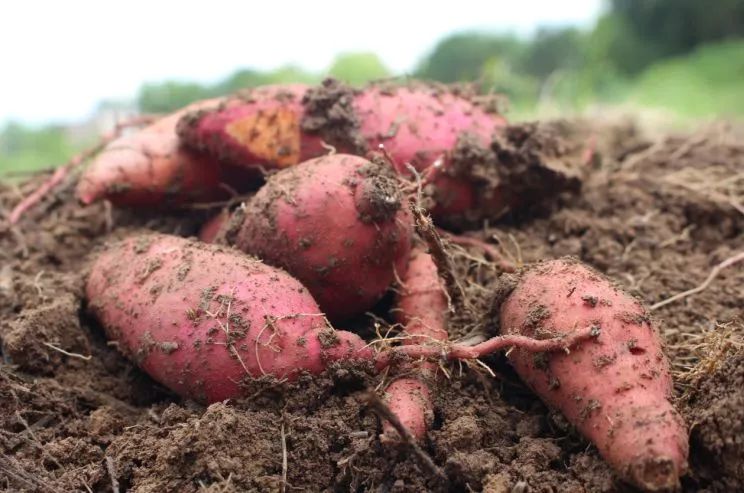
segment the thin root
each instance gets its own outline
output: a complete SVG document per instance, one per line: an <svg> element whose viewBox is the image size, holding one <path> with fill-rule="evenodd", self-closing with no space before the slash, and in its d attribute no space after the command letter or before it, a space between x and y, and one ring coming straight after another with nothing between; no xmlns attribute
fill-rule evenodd
<svg viewBox="0 0 744 493"><path fill-rule="evenodd" d="M739 262L744 260L744 250L735 255L726 259L714 267L703 283L696 287L677 294L671 297L661 301L653 305L649 308L652 311L671 303L698 293L704 291L718 275L722 270Z"/></svg>

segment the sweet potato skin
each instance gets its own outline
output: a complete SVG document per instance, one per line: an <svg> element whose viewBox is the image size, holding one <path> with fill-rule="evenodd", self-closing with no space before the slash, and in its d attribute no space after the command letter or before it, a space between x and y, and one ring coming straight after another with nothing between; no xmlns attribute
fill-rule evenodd
<svg viewBox="0 0 744 493"><path fill-rule="evenodd" d="M396 298L396 314L398 321L404 328L404 335L410 337L401 341L402 345L430 344L449 340L446 326L448 306L444 288L431 255L419 247L412 250L407 272L403 279ZM433 406L430 386L434 384L438 366L435 362L422 360L405 365L401 372L404 376L394 379L386 389L384 399L390 409L418 441L423 440L433 421ZM393 441L397 433L386 421L383 425L383 438Z"/></svg>
<svg viewBox="0 0 744 493"><path fill-rule="evenodd" d="M244 206L244 218L231 244L271 264L284 268L306 286L332 321L339 321L362 313L379 300L398 275L405 275L412 234L412 220L400 197L395 179L389 167L352 155L337 154L310 160L277 173Z"/></svg>
<svg viewBox="0 0 744 493"><path fill-rule="evenodd" d="M304 371L317 374L339 359L369 359L372 355L358 336L328 328L317 305L305 288L288 274L232 249L166 235L152 234L127 239L107 247L93 262L86 287L89 308L121 351L155 379L182 396L205 402L213 402L240 396L242 382L263 376L292 379Z"/></svg>
<svg viewBox="0 0 744 493"><path fill-rule="evenodd" d="M169 115L134 133L123 136L110 143L85 170L78 183L76 194L81 203L88 204L104 198L123 206L160 206L220 198L226 193L220 186L224 173L214 158L182 147L175 132L175 126L184 114L202 107L216 105L217 99L196 103L176 113Z"/></svg>
<svg viewBox="0 0 744 493"><path fill-rule="evenodd" d="M446 90L421 84L393 88L373 85L360 91L354 102L362 136L371 150L383 144L401 173L407 173L406 164L410 164L419 171L423 171L439 159L443 160L442 167L447 170L450 154L463 134L468 134L484 147L488 147L495 132L506 125L504 118L499 115L488 113L466 99Z"/></svg>
<svg viewBox="0 0 744 493"><path fill-rule="evenodd" d="M645 490L654 491L675 488L687 468L688 438L684 421L671 403L672 379L659 337L652 325L647 311L639 301L625 293L600 274L575 260L567 258L540 263L525 272L517 286L501 307L501 329L503 333L538 337L551 333L568 333L582 327L595 326L602 332L596 340L584 342L568 354L533 354L517 349L511 352L510 359L521 378L547 403L563 412L569 421L597 446L601 455L625 478Z"/></svg>

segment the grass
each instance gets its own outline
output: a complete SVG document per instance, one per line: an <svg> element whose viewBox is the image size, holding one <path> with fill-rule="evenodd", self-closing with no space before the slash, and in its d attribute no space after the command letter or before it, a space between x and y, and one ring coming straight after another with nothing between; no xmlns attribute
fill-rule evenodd
<svg viewBox="0 0 744 493"><path fill-rule="evenodd" d="M685 118L707 118L716 117L729 118L744 117L744 39L702 46L687 56L668 59L654 64L641 74L631 87L628 97L629 102L640 106L670 110Z"/></svg>

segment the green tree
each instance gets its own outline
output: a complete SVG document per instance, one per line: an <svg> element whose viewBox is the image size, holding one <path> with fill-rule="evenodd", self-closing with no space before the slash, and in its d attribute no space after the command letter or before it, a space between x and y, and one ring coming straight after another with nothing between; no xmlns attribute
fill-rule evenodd
<svg viewBox="0 0 744 493"><path fill-rule="evenodd" d="M137 99L137 105L142 112L149 113L167 113L180 108L200 99L204 99L211 96L211 92L208 88L196 83L188 83L172 81L168 81L161 83L150 83L143 85L139 92Z"/></svg>
<svg viewBox="0 0 744 493"><path fill-rule="evenodd" d="M603 30L602 36L611 37L606 54L623 73L630 74L637 74L656 60L682 54L687 54L702 44L744 36L744 0L715 0L715 2L696 0L610 0L610 13L597 24L596 30Z"/></svg>
<svg viewBox="0 0 744 493"><path fill-rule="evenodd" d="M575 70L582 65L584 58L583 36L579 30L574 28L540 28L532 41L526 46L518 67L525 73L543 79L560 69Z"/></svg>
<svg viewBox="0 0 744 493"><path fill-rule="evenodd" d="M390 72L377 55L373 53L345 53L337 56L328 71L328 74L353 85L361 85L372 80L384 78L390 76Z"/></svg>
<svg viewBox="0 0 744 493"><path fill-rule="evenodd" d="M270 72L266 72L249 69L242 69L211 85L173 81L143 85L138 94L137 105L142 112L151 113L166 113L174 111L198 100L227 95L246 88L269 84L302 82L303 83L313 83L319 80L319 76L307 72L295 66L287 65Z"/></svg>
<svg viewBox="0 0 744 493"><path fill-rule="evenodd" d="M483 70L486 63L495 59L507 65L512 65L516 63L524 49L524 45L516 37L509 35L496 35L480 33L458 33L450 36L440 41L429 55L421 62L419 67L416 71L416 76L423 78L449 83L453 82L479 79L483 74Z"/></svg>
<svg viewBox="0 0 744 493"><path fill-rule="evenodd" d="M30 171L43 168L51 168L64 162L75 152L75 146L71 143L62 127L50 125L36 129L10 122L0 132L0 176L10 172L19 171Z"/></svg>

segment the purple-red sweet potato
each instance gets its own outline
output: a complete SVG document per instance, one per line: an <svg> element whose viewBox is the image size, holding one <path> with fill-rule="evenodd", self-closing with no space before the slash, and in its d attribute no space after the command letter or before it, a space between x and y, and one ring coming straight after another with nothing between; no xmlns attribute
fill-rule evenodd
<svg viewBox="0 0 744 493"><path fill-rule="evenodd" d="M139 131L121 137L108 144L86 169L79 180L76 195L85 205L105 198L118 205L135 206L159 206L214 199L226 194L219 184L225 179L223 171L215 158L182 147L175 132L176 125L182 116L199 108L218 104L216 99L197 103L165 117Z"/></svg>
<svg viewBox="0 0 744 493"><path fill-rule="evenodd" d="M211 110L202 110L186 115L179 124L178 131L184 145L204 152L234 166L276 168L288 166L324 154L321 140L334 146L341 152L364 155L383 144L400 175L411 176L408 165L429 176L426 183L435 202L433 213L437 215L459 215L478 207L487 207L498 213L506 209L511 198L504 190L480 190L470 173L461 169L463 163L455 163L458 146L466 142L470 149L488 149L494 134L506 125L504 117L485 110L468 99L437 86L414 84L405 86L375 85L356 91L329 80L319 87L306 89L300 86L269 86L257 89L245 98L236 98ZM468 162L467 167L486 163Z"/></svg>
<svg viewBox="0 0 744 493"><path fill-rule="evenodd" d="M538 355L517 349L510 353L510 360L521 377L545 402L561 411L572 424L596 445L600 453L625 479L646 490L652 491L672 489L679 484L679 476L685 473L687 467L688 437L684 421L671 403L672 379L660 339L643 305L595 271L573 259L562 259L537 264L526 271L501 308L501 332L539 338L544 336L566 334L582 328L594 327L601 333L596 340L582 342L570 352Z"/></svg>
<svg viewBox="0 0 744 493"><path fill-rule="evenodd" d="M356 359L371 360L373 354L355 334L334 330L327 326L318 306L305 288L288 274L232 249L167 235L152 234L132 238L110 245L98 255L92 265L86 288L89 307L116 346L155 379L182 396L206 402L213 402L240 396L242 390L241 383L265 376L291 380L301 372L320 373L335 361Z"/></svg>
<svg viewBox="0 0 744 493"><path fill-rule="evenodd" d="M336 154L308 161L276 173L267 182L245 205L229 223L234 233L225 235L229 243L271 265L281 266L305 285L332 321L338 321L364 312L380 299L398 274L404 276L411 244L412 220L399 191L394 173L388 166L352 155Z"/></svg>
<svg viewBox="0 0 744 493"><path fill-rule="evenodd" d="M407 272L403 278L396 300L396 316L399 322L404 327L402 345L440 345L448 340L448 334L445 328L448 308L446 295L435 264L431 256L420 248L416 248L411 254ZM403 376L394 379L385 390L385 400L390 409L418 441L423 439L433 420L433 407L430 387L436 378L438 367L436 362L421 359L404 366L399 371ZM386 421L383 427L383 437L392 438L397 434Z"/></svg>

